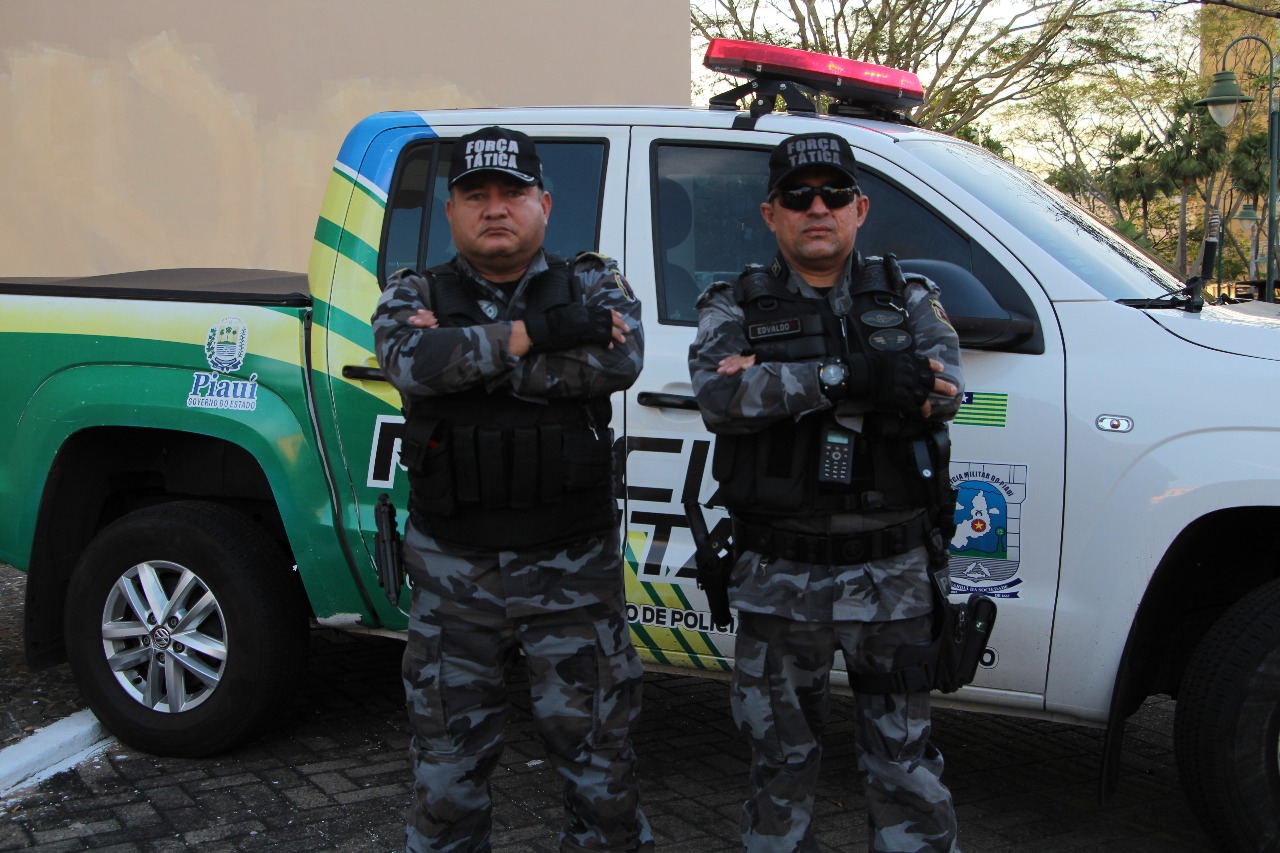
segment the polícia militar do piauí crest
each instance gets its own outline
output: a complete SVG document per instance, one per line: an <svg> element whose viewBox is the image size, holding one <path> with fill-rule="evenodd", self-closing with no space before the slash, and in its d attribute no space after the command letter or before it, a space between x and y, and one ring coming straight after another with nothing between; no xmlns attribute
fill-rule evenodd
<svg viewBox="0 0 1280 853"><path fill-rule="evenodd" d="M1022 506L1027 497L1028 483L1028 466L1016 464L963 462L952 460L950 484L957 492L954 520L955 530L950 546L949 565L953 594L981 593L994 598L1019 598L1022 578L1018 576L1020 563Z"/></svg>

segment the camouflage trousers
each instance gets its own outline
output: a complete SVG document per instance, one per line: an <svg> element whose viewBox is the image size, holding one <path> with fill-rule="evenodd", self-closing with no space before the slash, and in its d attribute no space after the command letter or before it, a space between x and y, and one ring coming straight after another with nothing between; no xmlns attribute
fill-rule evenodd
<svg viewBox="0 0 1280 853"><path fill-rule="evenodd" d="M735 722L753 746L749 798L743 805L740 824L744 847L750 853L819 850L811 823L821 756L821 739L828 715L830 671L837 648L844 654L847 671L888 672L897 646L928 641L931 616L884 622L806 622L740 611L731 699ZM870 850L879 853L950 853L956 849L957 826L950 793L942 783L943 757L930 743L930 695L922 693L856 696L855 739L871 824Z"/></svg>
<svg viewBox="0 0 1280 853"><path fill-rule="evenodd" d="M565 783L565 817L560 836L561 851L651 851L653 834L639 805L634 753L628 734L641 709L642 667L630 640L627 623L616 605L599 605L512 620L481 613L466 619L427 612L415 587L408 640L402 668L412 729L411 754L414 776L414 802L408 815L407 850L473 853L491 850L492 801L489 780L502 752L508 705L505 672L521 651L527 659L532 711L550 762Z"/></svg>

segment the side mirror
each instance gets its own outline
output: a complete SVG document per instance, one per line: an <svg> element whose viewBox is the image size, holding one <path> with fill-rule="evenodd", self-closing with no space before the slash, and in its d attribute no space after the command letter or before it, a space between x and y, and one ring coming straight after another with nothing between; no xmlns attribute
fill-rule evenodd
<svg viewBox="0 0 1280 853"><path fill-rule="evenodd" d="M970 271L950 262L926 259L899 260L903 274L919 274L931 279L940 287L943 304L964 348L992 350L1013 350L1030 340L1037 332L1037 321L1000 305L985 286Z"/></svg>

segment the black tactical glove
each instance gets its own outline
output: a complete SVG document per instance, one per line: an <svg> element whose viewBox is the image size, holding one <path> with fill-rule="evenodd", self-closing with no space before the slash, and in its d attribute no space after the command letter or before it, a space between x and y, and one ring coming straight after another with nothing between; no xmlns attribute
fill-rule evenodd
<svg viewBox="0 0 1280 853"><path fill-rule="evenodd" d="M929 359L910 353L872 353L864 355L852 355L848 359L850 369L849 396L868 399L875 410L917 415L933 389L936 376L929 364Z"/></svg>
<svg viewBox="0 0 1280 853"><path fill-rule="evenodd" d="M611 311L604 307L579 304L568 304L553 307L544 313L527 315L524 319L526 330L531 342L530 353L557 351L588 344L607 346L612 340L613 321Z"/></svg>

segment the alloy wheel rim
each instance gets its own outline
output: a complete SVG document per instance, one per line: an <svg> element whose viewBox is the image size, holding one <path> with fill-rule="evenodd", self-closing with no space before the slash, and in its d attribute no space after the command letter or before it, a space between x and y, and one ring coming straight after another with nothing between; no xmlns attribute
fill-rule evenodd
<svg viewBox="0 0 1280 853"><path fill-rule="evenodd" d="M165 561L148 561L132 566L117 579L105 601L101 623L103 649L108 666L119 684L133 700L159 713L178 713L193 710L209 698L222 680L227 658L227 629L221 606L206 584L193 572L178 564Z"/></svg>

